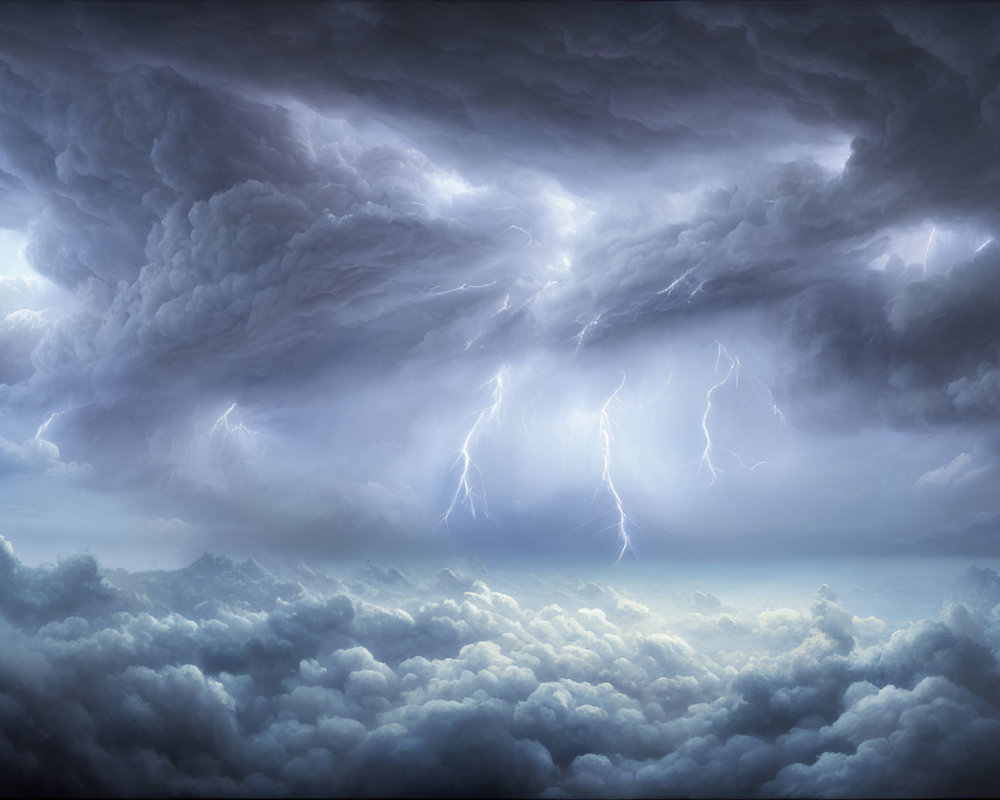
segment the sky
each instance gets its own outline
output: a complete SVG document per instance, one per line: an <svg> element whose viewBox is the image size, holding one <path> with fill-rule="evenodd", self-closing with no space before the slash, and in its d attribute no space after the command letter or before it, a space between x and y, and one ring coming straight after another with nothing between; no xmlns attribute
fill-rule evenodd
<svg viewBox="0 0 1000 800"><path fill-rule="evenodd" d="M451 550L677 557L709 553L934 553L996 555L1000 328L995 206L1000 105L995 6L642 4L417 6L412 4L265 4L9 6L0 41L6 119L0 128L2 525L35 563L86 548L119 564L180 566L206 549L258 553L280 548L323 559L366 552Z"/></svg>
<svg viewBox="0 0 1000 800"><path fill-rule="evenodd" d="M4 4L0 25L0 566L0 620L16 644L0 660L0 685L21 687L0 717L30 732L0 739L0 763L25 791L130 794L148 785L170 794L410 794L632 795L973 794L998 776L969 760L1000 733L996 569L1000 549L1000 135L1000 6L990 3L238 3L140 3ZM361 776L382 758L410 770L411 782L365 784ZM203 758L185 745L188 727L217 723ZM418 742L465 748L465 764L438 762ZM485 724L505 731L502 743L462 739ZM79 696L73 722L56 718L54 702ZM51 762L76 764L64 777L44 777ZM114 732L130 717L136 746Z"/></svg>

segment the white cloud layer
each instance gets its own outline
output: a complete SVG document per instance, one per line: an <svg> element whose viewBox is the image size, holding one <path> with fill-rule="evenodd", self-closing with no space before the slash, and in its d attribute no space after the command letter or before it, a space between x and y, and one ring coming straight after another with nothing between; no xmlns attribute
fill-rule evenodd
<svg viewBox="0 0 1000 800"><path fill-rule="evenodd" d="M90 556L70 557L55 567L26 568L4 539L0 554L0 619L5 645L0 654L0 761L8 792L70 795L591 796L929 796L990 794L998 776L991 748L1000 732L1000 579L992 570L972 568L957 582L939 616L892 628L876 617L859 618L843 607L831 587L820 586L808 611L778 607L734 608L700 591L674 602L672 610L653 611L629 592L586 582L522 579L511 595L449 568L420 578L370 564L338 579L301 565L282 579L256 565L207 555L182 571L102 574Z"/></svg>

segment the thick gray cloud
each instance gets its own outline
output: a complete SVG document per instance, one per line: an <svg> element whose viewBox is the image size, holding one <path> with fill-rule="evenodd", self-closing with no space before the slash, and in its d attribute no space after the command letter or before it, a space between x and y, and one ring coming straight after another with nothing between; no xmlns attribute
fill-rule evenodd
<svg viewBox="0 0 1000 800"><path fill-rule="evenodd" d="M663 602L663 589L646 594L549 576L510 583L502 593L460 570L412 575L370 564L336 579L301 565L281 579L256 564L207 555L185 569L169 572L101 571L92 556L74 556L53 567L27 568L3 540L0 618L6 644L0 657L0 762L11 793L143 795L328 795L767 796L980 795L990 793L998 775L988 749L1000 729L996 572L973 568L958 580L940 615L897 627L849 612L826 584L817 589L810 608L733 607L702 591L680 596L657 612L638 601Z"/></svg>
<svg viewBox="0 0 1000 800"><path fill-rule="evenodd" d="M671 530L696 549L699 527L735 542L746 532L818 552L871 541L892 550L905 529L913 546L996 552L990 521L1000 509L984 487L995 473L998 352L996 264L999 56L991 46L1000 18L991 4L965 7L700 4L558 6L343 4L213 5L191 11L169 6L11 6L0 29L0 151L1 225L24 241L24 263L0 284L0 390L5 470L43 494L54 471L26 466L30 449L56 447L47 464L75 464L78 489L119 498L144 520L178 519L194 537L328 552L448 540L487 542L556 542L622 524L616 499L654 550ZM902 503L927 475L974 450L981 481L937 483L938 495ZM604 404L625 375L619 403Z"/></svg>

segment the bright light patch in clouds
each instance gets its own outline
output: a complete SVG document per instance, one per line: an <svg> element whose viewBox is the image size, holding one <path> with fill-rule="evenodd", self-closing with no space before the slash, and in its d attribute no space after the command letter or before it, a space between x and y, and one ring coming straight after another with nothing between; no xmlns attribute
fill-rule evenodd
<svg viewBox="0 0 1000 800"><path fill-rule="evenodd" d="M807 143L799 142L780 146L774 151L771 157L774 161L783 162L794 161L798 159L812 161L818 164L831 174L837 176L841 175L852 152L851 142L852 136L842 136L823 142L812 141Z"/></svg>
<svg viewBox="0 0 1000 800"><path fill-rule="evenodd" d="M478 190L454 172L448 173L440 172L431 175L430 180L434 190L440 198L441 202L446 204Z"/></svg>
<svg viewBox="0 0 1000 800"><path fill-rule="evenodd" d="M25 252L30 239L22 232L0 228L0 315L8 318L1 326L9 330L31 328L38 329L43 320L53 320L73 309L73 298L31 267ZM7 349L14 349L12 343Z"/></svg>
<svg viewBox="0 0 1000 800"><path fill-rule="evenodd" d="M22 233L12 230L0 229L0 262L3 278L29 277L34 274L24 257L24 249L27 244L27 239Z"/></svg>
<svg viewBox="0 0 1000 800"><path fill-rule="evenodd" d="M595 212L587 210L581 198L574 198L557 185L542 189L540 193L541 200L549 209L555 220L554 230L561 238L571 240L595 216Z"/></svg>
<svg viewBox="0 0 1000 800"><path fill-rule="evenodd" d="M921 278L944 272L967 261L982 251L992 241L992 237L984 233L981 225L965 224L944 225L927 220L922 224L911 228L893 231L881 239L886 249L868 264L871 269L884 270L892 263L900 267L915 267Z"/></svg>
<svg viewBox="0 0 1000 800"><path fill-rule="evenodd" d="M16 657L0 655L0 684L35 688L0 706L0 750L27 791L128 793L140 784L191 794L356 794L369 764L398 767L372 793L571 795L839 794L973 793L996 776L964 759L996 736L995 577L981 566L1000 552L1000 250L995 246L1000 148L1000 17L995 6L695 4L356 4L12 4L0 20L0 497L0 530L18 548L0 583L0 620ZM763 609L692 586L695 607L655 617L669 584L633 597L542 578L538 604L527 576L543 563L630 576L704 559L810 584ZM899 606L925 609L893 620L834 599L827 560L868 558L913 579ZM917 568L949 555L966 575L966 597L939 611ZM517 576L502 590L486 574L407 578L419 558L439 565L458 554ZM55 698L84 698L93 736L63 740ZM286 581L214 556L188 567L204 551L261 560L280 573L303 560L317 570ZM107 641L147 642L153 651L105 651ZM356 580L338 567L357 557L374 565ZM153 577L118 571L156 566L185 568ZM469 769L437 756L461 744ZM927 739L926 729L972 733Z"/></svg>

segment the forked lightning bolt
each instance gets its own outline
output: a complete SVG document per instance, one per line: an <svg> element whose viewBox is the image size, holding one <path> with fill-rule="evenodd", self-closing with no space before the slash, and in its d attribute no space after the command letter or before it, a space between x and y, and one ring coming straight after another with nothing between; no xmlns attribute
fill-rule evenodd
<svg viewBox="0 0 1000 800"><path fill-rule="evenodd" d="M712 398L715 392L728 382L737 366L737 360L730 359L729 367L724 378L709 389L706 395L706 404L701 423L701 427L705 440L705 447L702 453L699 463L707 468L711 476L710 486L714 485L718 479L719 470L712 461L712 455L714 444L712 440L708 425L709 418L712 408ZM716 366L716 373L718 368L724 349L721 344L717 343L718 348Z"/></svg>
<svg viewBox="0 0 1000 800"><path fill-rule="evenodd" d="M232 424L229 419L230 414L237 408L238 403L234 402L227 410L227 411L218 418L209 433L214 433L223 429L227 435L238 432L251 434L255 432L249 429L241 422L236 424Z"/></svg>
<svg viewBox="0 0 1000 800"><path fill-rule="evenodd" d="M507 366L503 366L493 378L483 386L491 387L491 404L475 413L475 419L464 440L455 463L461 466L460 476L453 496L448 508L440 520L447 522L458 506L467 505L473 518L477 518L477 500L473 484L474 474L478 476L480 488L482 510L485 515L489 515L481 471L473 460L471 450L481 430L487 423L496 418L502 405L504 389L508 374Z"/></svg>
<svg viewBox="0 0 1000 800"><path fill-rule="evenodd" d="M199 435L197 422L195 426L195 433L185 449L181 459L174 464L167 481L167 486L171 485L177 473L189 460L199 440L204 436L209 436L222 432L227 440L232 434L247 434L253 436L257 432L250 429L242 422L233 423L229 418L239 405L234 401L223 414L217 418L208 434Z"/></svg>
<svg viewBox="0 0 1000 800"><path fill-rule="evenodd" d="M665 288L657 292L658 295L670 295L677 286L684 281L691 275L695 268L691 267L674 280Z"/></svg>
<svg viewBox="0 0 1000 800"><path fill-rule="evenodd" d="M751 374L751 377L766 391L768 399L771 405L771 411L776 420L786 432L791 432L784 414L777 404L769 387L755 374Z"/></svg>
<svg viewBox="0 0 1000 800"><path fill-rule="evenodd" d="M631 539L626 525L630 520L624 509L622 499L613 482L612 471L611 446L613 441L609 411L610 406L624 386L626 378L624 373L620 384L608 398L601 409L599 419L599 433L601 441L603 454L603 462L602 483L614 502L617 515L617 521L616 525L620 549L616 562L620 562L627 549L631 548Z"/></svg>
<svg viewBox="0 0 1000 800"><path fill-rule="evenodd" d="M698 463L707 469L711 477L708 488L718 482L718 476L725 471L713 461L713 454L716 449L729 453L744 468L751 471L762 465L772 465L766 461L761 461L751 465L746 464L739 454L713 442L709 427L709 419L713 408L712 401L714 394L733 379L736 388L738 389L741 366L739 357L732 357L720 343L717 342L716 374L724 358L728 363L725 376L711 387L706 394L706 403L701 422L701 427L705 442L705 446ZM755 374L750 376L765 389L768 397L774 417L787 431L788 427L784 414L777 405L769 388Z"/></svg>

